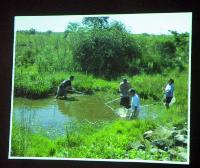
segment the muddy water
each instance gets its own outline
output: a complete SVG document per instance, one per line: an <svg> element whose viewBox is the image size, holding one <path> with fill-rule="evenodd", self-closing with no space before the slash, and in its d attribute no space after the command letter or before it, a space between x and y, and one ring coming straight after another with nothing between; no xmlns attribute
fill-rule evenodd
<svg viewBox="0 0 200 168"><path fill-rule="evenodd" d="M12 114L13 120L18 122L27 124L29 127L36 128L48 129L48 130L52 129L56 130L57 133L60 132L62 133L66 124L76 121L76 123L84 121L94 122L103 121L115 120L119 117L109 108L108 108L100 98L96 96L89 96L73 95L67 100L62 100L54 99L54 97L47 98L45 99L33 100L22 98L14 98L13 110Z"/></svg>
<svg viewBox="0 0 200 168"><path fill-rule="evenodd" d="M53 97L48 98L44 99L34 100L22 98L14 98L13 110L12 115L12 120L22 124L26 127L28 127L34 130L42 130L56 135L63 134L67 126L69 126L86 122L95 123L100 123L106 121L111 121L116 120L120 118L129 119L130 112L128 112L126 108L120 107L118 102L115 102L116 105L111 107L105 105L101 98L94 95L90 96L73 95L67 100L60 100ZM152 119L156 118L159 113L158 106L142 106L137 119Z"/></svg>
<svg viewBox="0 0 200 168"><path fill-rule="evenodd" d="M136 118L135 119L145 120L148 119L156 119L165 108L164 109L162 104L152 105L154 104L146 104L145 106L145 104L140 106L140 109ZM119 107L114 109L114 113L121 117L121 118L130 119L130 117L132 113L130 109L127 109L123 107Z"/></svg>

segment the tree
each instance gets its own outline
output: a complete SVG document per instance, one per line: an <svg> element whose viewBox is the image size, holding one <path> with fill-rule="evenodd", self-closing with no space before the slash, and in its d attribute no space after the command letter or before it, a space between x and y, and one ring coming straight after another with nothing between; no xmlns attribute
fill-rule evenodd
<svg viewBox="0 0 200 168"><path fill-rule="evenodd" d="M176 55L178 59L176 59L185 63L188 63L189 57L189 34L188 32L182 33L178 33L177 31L169 30L169 32L173 35L174 41L176 48Z"/></svg>
<svg viewBox="0 0 200 168"><path fill-rule="evenodd" d="M89 28L96 29L105 29L109 27L109 25L108 21L109 17L84 17L82 23Z"/></svg>
<svg viewBox="0 0 200 168"><path fill-rule="evenodd" d="M47 30L46 33L48 35L52 34L52 31L51 30Z"/></svg>
<svg viewBox="0 0 200 168"><path fill-rule="evenodd" d="M114 21L110 23L110 29L114 29L119 31L120 32L128 32L125 26L122 22L118 21Z"/></svg>
<svg viewBox="0 0 200 168"><path fill-rule="evenodd" d="M75 32L79 30L77 29L81 26L79 24L74 22L70 22L64 32L64 38L68 38L67 37L70 32Z"/></svg>
<svg viewBox="0 0 200 168"><path fill-rule="evenodd" d="M29 30L29 34L33 34L32 35L36 34L37 31L33 28L32 28Z"/></svg>
<svg viewBox="0 0 200 168"><path fill-rule="evenodd" d="M113 26L108 29L91 29L93 30L83 32L79 31L75 34L71 34L74 40L72 43L74 43L73 47L72 47L74 62L78 63L83 71L86 71L95 75L98 76L104 77L108 79L114 78L123 73L127 73L129 69L129 62L136 56L137 52L133 39L129 37L131 36L123 29L119 29Z"/></svg>

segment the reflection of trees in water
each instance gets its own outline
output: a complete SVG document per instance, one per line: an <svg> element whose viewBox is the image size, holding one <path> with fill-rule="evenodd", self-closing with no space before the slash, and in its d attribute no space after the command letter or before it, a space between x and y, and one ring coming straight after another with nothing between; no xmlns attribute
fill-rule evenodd
<svg viewBox="0 0 200 168"><path fill-rule="evenodd" d="M30 144L30 135L32 134L34 126L34 121L36 117L36 112L30 108L24 105L21 105L23 106L19 109L18 114L16 113L13 114L12 119L12 136L11 143L12 141L11 149L12 147L11 154L11 155L15 155L16 152L22 156L23 156L25 152ZM13 142L14 141L16 142Z"/></svg>
<svg viewBox="0 0 200 168"><path fill-rule="evenodd" d="M104 104L98 97L94 96L81 96L79 97L75 97L75 100L58 100L57 102L59 111L66 115L73 117L74 117L79 120L88 120L92 121L99 120L108 120L114 118L115 118L115 116L113 112L108 108L104 105Z"/></svg>
<svg viewBox="0 0 200 168"><path fill-rule="evenodd" d="M25 104L22 102L21 106L14 107L12 113L12 122L17 122L18 124L19 125L26 129L26 130L30 130L31 125L33 125L35 120L36 120L37 116L37 111L32 109L29 105Z"/></svg>
<svg viewBox="0 0 200 168"><path fill-rule="evenodd" d="M21 108L20 117L20 123L26 127L27 128L29 128L30 124L31 126L36 116L36 113L34 109L33 111L30 107L24 106Z"/></svg>
<svg viewBox="0 0 200 168"><path fill-rule="evenodd" d="M55 100L51 98L40 99L32 100L34 99L20 98L14 98L14 107L18 107L18 106L22 107L23 106L35 108L43 108L48 106L52 104L52 100Z"/></svg>

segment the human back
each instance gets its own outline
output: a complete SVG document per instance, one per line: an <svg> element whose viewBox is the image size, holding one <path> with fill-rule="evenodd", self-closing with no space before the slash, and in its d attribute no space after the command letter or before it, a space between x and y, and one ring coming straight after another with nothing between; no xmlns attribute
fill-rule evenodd
<svg viewBox="0 0 200 168"><path fill-rule="evenodd" d="M131 101L132 107L138 107L139 110L140 103L140 99L138 95L139 94L134 93L136 94L132 97Z"/></svg>
<svg viewBox="0 0 200 168"><path fill-rule="evenodd" d="M133 89L130 89L129 91L131 98L131 110L130 108L131 112L130 119L137 117L139 115L140 107L140 99L138 95L135 90L136 89L131 88Z"/></svg>
<svg viewBox="0 0 200 168"><path fill-rule="evenodd" d="M129 90L131 87L130 83L128 81L124 82L124 81L120 83L120 90L121 96L128 96L129 92Z"/></svg>
<svg viewBox="0 0 200 168"><path fill-rule="evenodd" d="M67 96L67 92L71 92L73 90L72 85L72 83L70 83L74 80L74 76L70 76L69 79L63 81L58 87L57 91L56 98L65 98L66 100Z"/></svg>
<svg viewBox="0 0 200 168"><path fill-rule="evenodd" d="M60 86L63 88L66 88L69 87L67 88L71 87L71 80L69 78L68 80L64 80L61 84Z"/></svg>
<svg viewBox="0 0 200 168"><path fill-rule="evenodd" d="M120 99L120 105L123 106L128 109L129 107L130 109L130 103L129 90L131 87L130 83L126 80L128 79L122 79L124 80L120 83L119 87Z"/></svg>

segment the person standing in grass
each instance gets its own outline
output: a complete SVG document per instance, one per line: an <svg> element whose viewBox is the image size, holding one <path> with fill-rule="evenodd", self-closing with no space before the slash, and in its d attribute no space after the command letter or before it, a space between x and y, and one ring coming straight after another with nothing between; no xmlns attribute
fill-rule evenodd
<svg viewBox="0 0 200 168"><path fill-rule="evenodd" d="M174 94L174 80L173 79L169 79L168 83L164 89L165 95L165 104L166 108L169 108L169 105L173 98Z"/></svg>
<svg viewBox="0 0 200 168"><path fill-rule="evenodd" d="M135 89L131 88L129 91L129 92L131 99L131 106L130 110L131 112L130 119L135 118L139 115L140 107L140 99L138 95L138 93L137 95Z"/></svg>
<svg viewBox="0 0 200 168"><path fill-rule="evenodd" d="M72 81L74 80L74 76L70 76L68 80L64 80L58 87L56 95L56 100L58 98L62 98L66 99L67 97L67 92L69 92L73 90L72 85Z"/></svg>
<svg viewBox="0 0 200 168"><path fill-rule="evenodd" d="M130 83L128 82L126 78L124 78L122 82L121 82L119 87L120 97L120 105L121 105L128 109L129 107L130 109L130 103L129 90L131 87Z"/></svg>

